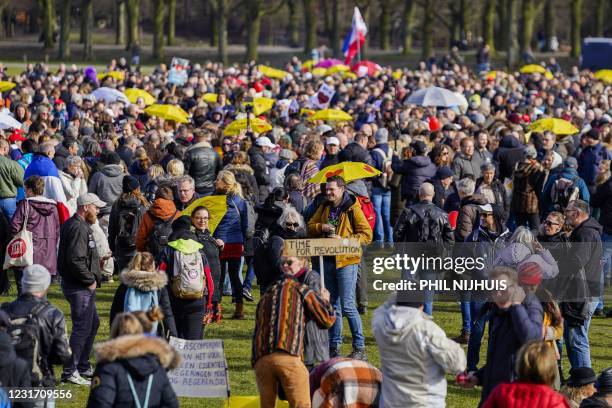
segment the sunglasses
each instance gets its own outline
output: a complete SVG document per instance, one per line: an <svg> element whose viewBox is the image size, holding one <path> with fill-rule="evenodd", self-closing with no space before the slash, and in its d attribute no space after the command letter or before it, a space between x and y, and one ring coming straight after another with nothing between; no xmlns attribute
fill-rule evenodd
<svg viewBox="0 0 612 408"><path fill-rule="evenodd" d="M282 265L286 265L285 264L289 266L291 266L293 264L293 260L283 260L282 263Z"/></svg>
<svg viewBox="0 0 612 408"><path fill-rule="evenodd" d="M554 226L558 226L562 224L557 223L547 220L545 220L544 223L545 225Z"/></svg>
<svg viewBox="0 0 612 408"><path fill-rule="evenodd" d="M299 223L295 223L285 222L285 226L290 227L298 228L299 227Z"/></svg>

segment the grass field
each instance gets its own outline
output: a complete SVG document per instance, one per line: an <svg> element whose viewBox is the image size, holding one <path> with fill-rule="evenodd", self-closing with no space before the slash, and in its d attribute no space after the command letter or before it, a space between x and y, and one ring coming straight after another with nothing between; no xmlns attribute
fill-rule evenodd
<svg viewBox="0 0 612 408"><path fill-rule="evenodd" d="M218 338L224 340L226 357L229 368L231 395L257 395L257 389L250 363L251 337L254 326L255 303L246 302L247 320L239 321L224 319L221 323L207 327L205 333L205 338ZM592 321L590 333L592 359L595 370L599 372L606 367L612 366L612 319L596 319ZM461 317L458 304L452 302L437 302L434 306L434 321L443 328L450 337L455 336L460 329ZM96 341L108 340L109 332L109 312L113 296L118 283L105 285L97 291L97 307L101 322ZM366 336L366 345L370 362L378 367L380 362L374 338L371 331L371 317L375 308L383 302L388 294L370 291L369 307L367 315L363 319ZM457 387L449 380L447 406L461 408L478 406L480 389L468 390ZM88 388L80 386L63 386L72 390L75 396L69 401L58 401L58 407L84 407L88 396ZM64 298L58 285L53 285L50 289L48 297L52 303L60 308L66 315L69 333L71 329L68 303ZM222 407L222 401L213 399L199 399L181 398L181 407ZM347 355L350 351L350 333L345 323L345 344L342 352ZM223 304L226 316L230 316L233 310L229 297L225 297ZM13 297L0 295L0 303L14 299L14 285L12 291ZM481 352L481 364L484 360L484 352L486 348L486 337ZM61 367L56 367L56 375L61 374ZM567 373L569 364L565 359L564 364ZM406 375L410 375L410 367L406 367ZM606 298L612 301L609 290ZM257 295L259 291L255 289L253 293Z"/></svg>

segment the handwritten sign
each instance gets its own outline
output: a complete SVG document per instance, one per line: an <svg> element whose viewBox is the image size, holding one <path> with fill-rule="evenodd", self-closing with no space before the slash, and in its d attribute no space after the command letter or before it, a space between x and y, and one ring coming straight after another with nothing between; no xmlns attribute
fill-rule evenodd
<svg viewBox="0 0 612 408"><path fill-rule="evenodd" d="M175 57L173 57L169 74L168 78L168 82L174 85L181 86L185 84L187 80L187 69L189 64L189 60Z"/></svg>
<svg viewBox="0 0 612 408"><path fill-rule="evenodd" d="M311 239L289 240L284 240L283 256L313 257L316 256L361 255L361 245L357 239L342 238L338 239L334 238L321 238L319 239Z"/></svg>
<svg viewBox="0 0 612 408"><path fill-rule="evenodd" d="M226 398L229 394L229 383L227 373L227 367L222 340L187 340L171 337L169 343L177 350L181 357L181 365L168 373L169 380L177 396L184 397L207 397L212 398L217 397Z"/></svg>

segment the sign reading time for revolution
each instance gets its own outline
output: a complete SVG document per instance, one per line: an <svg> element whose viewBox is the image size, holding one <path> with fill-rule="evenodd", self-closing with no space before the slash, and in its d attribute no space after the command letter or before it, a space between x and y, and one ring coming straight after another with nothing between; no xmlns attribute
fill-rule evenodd
<svg viewBox="0 0 612 408"><path fill-rule="evenodd" d="M357 239L341 238L321 238L319 239L310 239L284 240L283 256L313 257L318 256L355 255L361 255L361 245Z"/></svg>

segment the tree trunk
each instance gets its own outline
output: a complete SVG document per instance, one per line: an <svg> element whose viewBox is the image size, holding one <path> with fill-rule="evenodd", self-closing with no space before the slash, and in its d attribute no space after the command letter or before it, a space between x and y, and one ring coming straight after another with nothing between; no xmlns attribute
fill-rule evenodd
<svg viewBox="0 0 612 408"><path fill-rule="evenodd" d="M299 47L299 33L298 29L299 23L299 17L297 11L299 2L296 0L287 0L288 11L288 15L287 36L290 47Z"/></svg>
<svg viewBox="0 0 612 408"><path fill-rule="evenodd" d="M83 21L83 59L86 61L91 61L93 58L93 42L92 38L93 20L93 0L83 0L83 4L82 2L84 16Z"/></svg>
<svg viewBox="0 0 612 408"><path fill-rule="evenodd" d="M140 44L139 14L140 4L140 0L126 0L128 23L127 25L128 29L128 40L126 46L126 50L130 50L135 46Z"/></svg>
<svg viewBox="0 0 612 408"><path fill-rule="evenodd" d="M116 11L115 16L116 16L115 29L116 38L115 39L115 44L120 45L124 45L126 36L126 6L124 0L119 0L115 2L116 7Z"/></svg>
<svg viewBox="0 0 612 408"><path fill-rule="evenodd" d="M323 14L324 30L325 34L329 39L331 35L331 24L332 26L331 18L331 14L326 0L320 0L318 7L319 7L319 10L322 10Z"/></svg>
<svg viewBox="0 0 612 408"><path fill-rule="evenodd" d="M309 55L311 51L317 47L317 4L315 0L303 0L304 10L305 35L304 52L307 55Z"/></svg>
<svg viewBox="0 0 612 408"><path fill-rule="evenodd" d="M535 19L537 16L537 7L534 3L534 0L523 0L522 2L521 15L521 32L520 36L521 56L532 52L531 46L531 42L533 35L533 28Z"/></svg>
<svg viewBox="0 0 612 408"><path fill-rule="evenodd" d="M71 0L62 0L60 7L60 31L59 54L59 60L67 60L71 57L70 42L70 32L71 20L70 16L71 6Z"/></svg>
<svg viewBox="0 0 612 408"><path fill-rule="evenodd" d="M215 4L215 0L209 0L208 6L209 14L210 40L210 47L217 47L219 42L218 33L218 29L217 12Z"/></svg>
<svg viewBox="0 0 612 408"><path fill-rule="evenodd" d="M581 35L582 13L582 0L571 0L571 14L570 18L571 20L570 39L571 51L570 55L574 58L579 58L581 51Z"/></svg>
<svg viewBox="0 0 612 408"><path fill-rule="evenodd" d="M381 10L380 19L380 43L379 45L382 50L389 50L391 46L390 45L391 21L391 9L390 11L391 5L388 1L384 0L380 3Z"/></svg>
<svg viewBox="0 0 612 408"><path fill-rule="evenodd" d="M554 0L546 0L545 9L544 23L545 27L545 48L544 46L545 51L552 51L551 47L551 43L552 39L555 35L555 29L556 31L555 22L555 11Z"/></svg>
<svg viewBox="0 0 612 408"><path fill-rule="evenodd" d="M167 46L173 46L175 42L176 24L176 0L168 0L168 18L167 41Z"/></svg>
<svg viewBox="0 0 612 408"><path fill-rule="evenodd" d="M600 37L604 37L604 29L606 13L606 0L597 0L595 14L595 36Z"/></svg>
<svg viewBox="0 0 612 408"><path fill-rule="evenodd" d="M469 0L460 0L460 17L459 21L460 31L460 40L467 40L467 33L469 30L471 20L470 5L471 4Z"/></svg>
<svg viewBox="0 0 612 408"><path fill-rule="evenodd" d="M517 38L516 4L516 0L507 0L507 30L508 46L506 64L508 69L512 69L515 67L517 60L517 52L518 46L516 36Z"/></svg>
<svg viewBox="0 0 612 408"><path fill-rule="evenodd" d="M164 50L163 52L164 42L164 28L165 6L165 0L154 0L154 8L153 12L154 26L153 40L152 51L152 56L154 60L159 61L163 60L164 56Z"/></svg>
<svg viewBox="0 0 612 408"><path fill-rule="evenodd" d="M484 43L489 45L490 54L495 54L495 14L496 0L486 0L483 17L483 33Z"/></svg>
<svg viewBox="0 0 612 408"><path fill-rule="evenodd" d="M432 29L433 31L434 13L436 5L435 1L430 0L425 3L423 19L422 28L422 48L421 59L426 60L432 55L433 47L433 36Z"/></svg>
<svg viewBox="0 0 612 408"><path fill-rule="evenodd" d="M508 47L508 18L507 14L508 8L508 0L498 0L497 12L499 16L499 23L498 35L496 36L498 40L497 47L495 48L507 51Z"/></svg>
<svg viewBox="0 0 612 408"><path fill-rule="evenodd" d="M258 45L261 27L261 20L263 12L262 9L262 2L259 0L251 0L248 2L247 19L246 24L247 28L246 55L246 61L256 61L258 58Z"/></svg>
<svg viewBox="0 0 612 408"><path fill-rule="evenodd" d="M218 34L218 58L224 65L228 65L227 41L228 43L227 28L227 0L217 0L217 22L218 26L217 30Z"/></svg>
<svg viewBox="0 0 612 408"><path fill-rule="evenodd" d="M340 1L332 1L332 25L330 39L331 46L333 57L338 58L340 55L340 25L339 27Z"/></svg>
<svg viewBox="0 0 612 408"><path fill-rule="evenodd" d="M52 6L53 0L43 0L43 35L44 49L47 50L53 48L53 25L54 21L53 8Z"/></svg>
<svg viewBox="0 0 612 408"><path fill-rule="evenodd" d="M450 39L451 46L456 45L459 43L461 35L461 4L454 0L449 0L449 7L451 19L451 25L449 29Z"/></svg>
<svg viewBox="0 0 612 408"><path fill-rule="evenodd" d="M415 7L414 8L415 2L414 0L404 0L404 8L402 18L402 24L403 28L402 37L402 42L403 50L402 54L405 56L409 55L412 47L412 26Z"/></svg>

